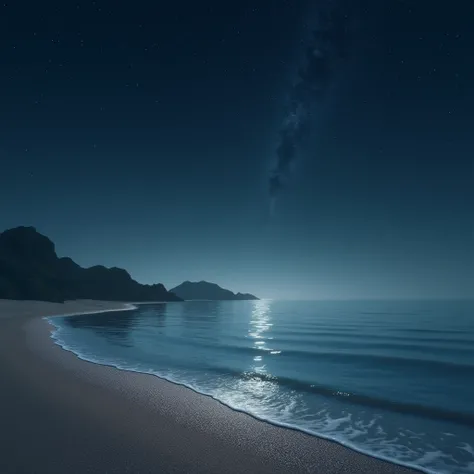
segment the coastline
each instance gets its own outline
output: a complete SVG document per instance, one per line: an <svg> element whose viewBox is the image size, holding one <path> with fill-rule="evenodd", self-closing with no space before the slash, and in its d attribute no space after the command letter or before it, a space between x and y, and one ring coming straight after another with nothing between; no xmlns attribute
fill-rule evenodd
<svg viewBox="0 0 474 474"><path fill-rule="evenodd" d="M41 302L0 300L0 368L4 380L0 394L1 444L3 453L0 457L0 472L7 474L19 472L31 473L94 472L134 473L151 472L205 472L348 473L413 473L420 472L368 456L331 441L291 429L273 425L232 409L209 397L155 376L122 370L85 361L56 344L51 337L52 326L44 317L133 309L133 305L115 302L77 301L62 304Z"/></svg>

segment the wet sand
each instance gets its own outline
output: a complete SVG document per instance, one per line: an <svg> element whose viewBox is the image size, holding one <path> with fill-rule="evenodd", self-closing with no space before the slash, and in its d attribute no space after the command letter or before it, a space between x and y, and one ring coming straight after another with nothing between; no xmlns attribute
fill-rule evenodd
<svg viewBox="0 0 474 474"><path fill-rule="evenodd" d="M233 410L210 398L153 376L124 371L83 361L56 345L50 337L52 326L40 317L125 308L125 304L81 300L63 304L0 300L0 374L2 378L0 392L0 474L109 473L344 473L412 473L417 472L361 454L335 443L293 430L274 426Z"/></svg>

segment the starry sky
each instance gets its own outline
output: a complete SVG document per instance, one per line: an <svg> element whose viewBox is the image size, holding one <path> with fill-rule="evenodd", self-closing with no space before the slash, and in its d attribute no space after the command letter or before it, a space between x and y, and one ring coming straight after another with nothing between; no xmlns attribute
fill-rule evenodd
<svg viewBox="0 0 474 474"><path fill-rule="evenodd" d="M20 225L33 225L55 242L59 256L69 256L83 266L100 265L124 267L141 283L162 282L168 289L185 280L210 280L230 289L272 298L305 299L397 298L466 298L474 286L474 197L472 97L473 39L473 8L471 0L432 1L424 0L323 0L319 2L292 0L213 0L172 2L96 0L54 1L1 0L0 11L0 230ZM329 31L329 47L315 74L305 55L309 46L315 59L321 58L322 34L314 45L314 32ZM321 86L316 97L298 96L299 103L291 105L298 83ZM279 150L291 150L291 159L285 159Z"/></svg>

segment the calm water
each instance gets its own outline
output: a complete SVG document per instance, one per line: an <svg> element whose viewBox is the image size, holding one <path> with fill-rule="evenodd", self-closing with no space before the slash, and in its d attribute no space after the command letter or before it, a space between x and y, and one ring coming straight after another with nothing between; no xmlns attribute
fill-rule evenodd
<svg viewBox="0 0 474 474"><path fill-rule="evenodd" d="M133 311L50 318L57 329L54 334L57 343L85 359L129 370L152 373L209 395L230 406L271 422L286 425L332 439L361 451L400 463L417 466L427 471L457 473L474 472L474 302L289 302L273 301L215 302L193 302L144 305Z"/></svg>

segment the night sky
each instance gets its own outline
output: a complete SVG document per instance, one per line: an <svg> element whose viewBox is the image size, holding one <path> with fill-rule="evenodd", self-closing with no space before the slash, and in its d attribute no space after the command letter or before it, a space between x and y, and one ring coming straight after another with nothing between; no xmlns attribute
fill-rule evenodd
<svg viewBox="0 0 474 474"><path fill-rule="evenodd" d="M430 1L426 0L226 1L30 1L12 0L0 3L0 230L20 225L32 225L55 242L59 256L69 256L83 266L100 265L124 267L142 283L162 282L168 289L185 280L210 280L230 289L272 298L467 298L474 287L473 81L473 0Z"/></svg>

